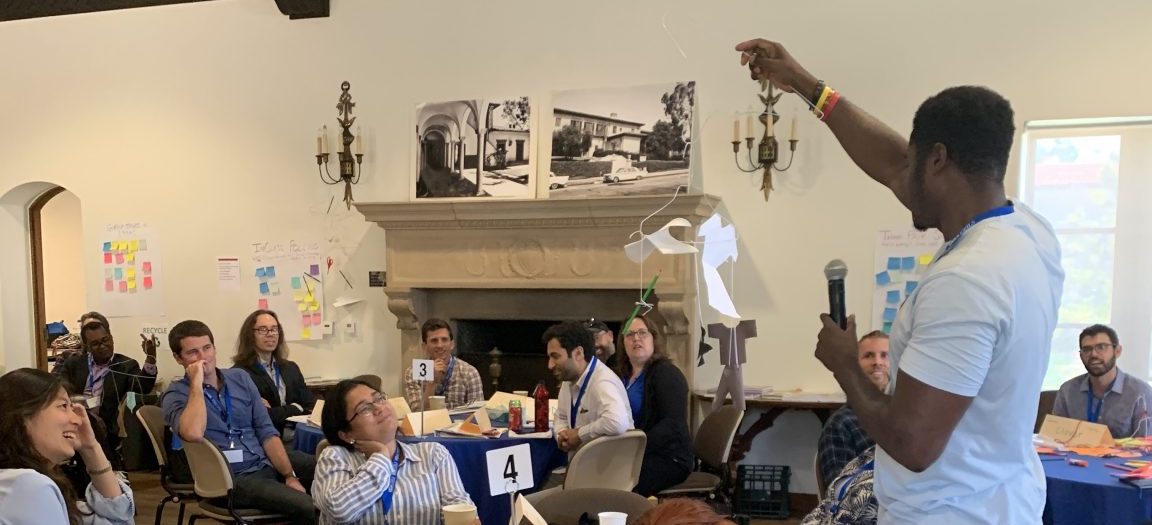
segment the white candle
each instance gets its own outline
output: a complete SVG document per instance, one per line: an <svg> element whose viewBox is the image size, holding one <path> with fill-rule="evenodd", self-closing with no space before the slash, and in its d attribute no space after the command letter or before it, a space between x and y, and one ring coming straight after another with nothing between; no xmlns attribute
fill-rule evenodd
<svg viewBox="0 0 1152 525"><path fill-rule="evenodd" d="M318 127L316 138L317 155L322 154L322 138L321 131Z"/></svg>
<svg viewBox="0 0 1152 525"><path fill-rule="evenodd" d="M739 137L739 123L738 119L734 119L733 126L733 142L738 142L740 138Z"/></svg>
<svg viewBox="0 0 1152 525"><path fill-rule="evenodd" d="M358 125L356 137L356 154L361 155L363 154L363 146L361 129Z"/></svg>
<svg viewBox="0 0 1152 525"><path fill-rule="evenodd" d="M329 149L327 129L326 125L322 127L322 134L323 138L322 147L322 154L329 154Z"/></svg>
<svg viewBox="0 0 1152 525"><path fill-rule="evenodd" d="M774 132L773 113L769 112L766 119L766 136L770 137L774 136Z"/></svg>
<svg viewBox="0 0 1152 525"><path fill-rule="evenodd" d="M797 117L794 115L791 121L790 138L792 140L798 140L797 129Z"/></svg>
<svg viewBox="0 0 1152 525"><path fill-rule="evenodd" d="M746 118L747 137L752 138L755 136L753 126L753 121L752 116L748 115Z"/></svg>

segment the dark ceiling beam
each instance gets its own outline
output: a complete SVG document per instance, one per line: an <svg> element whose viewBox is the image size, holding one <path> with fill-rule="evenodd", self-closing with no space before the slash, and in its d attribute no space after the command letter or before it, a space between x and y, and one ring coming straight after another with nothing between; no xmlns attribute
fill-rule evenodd
<svg viewBox="0 0 1152 525"><path fill-rule="evenodd" d="M278 7L282 14L287 15L291 20L299 19L328 17L330 14L330 0L275 0Z"/></svg>
<svg viewBox="0 0 1152 525"><path fill-rule="evenodd" d="M210 1L211 0L0 0L0 22L106 11ZM328 17L330 10L330 0L275 0L280 11L291 19Z"/></svg>

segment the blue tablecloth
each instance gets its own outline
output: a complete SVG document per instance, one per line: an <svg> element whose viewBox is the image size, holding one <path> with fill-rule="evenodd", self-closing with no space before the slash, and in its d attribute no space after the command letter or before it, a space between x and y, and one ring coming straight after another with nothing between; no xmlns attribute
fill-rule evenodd
<svg viewBox="0 0 1152 525"><path fill-rule="evenodd" d="M486 453L490 450L528 443L531 447L533 474L537 487L520 491L524 493L535 492L548 478L550 471L566 463L567 457L557 446L554 439L534 439L512 438L488 439L437 437L414 438L400 436L399 440L406 443L435 442L445 446L455 462L464 487L476 505L482 523L501 525L508 523L511 516L511 502L508 495L490 496L487 472ZM294 443L297 450L313 453L318 442L323 439L322 431L318 427L302 424L297 426Z"/></svg>
<svg viewBox="0 0 1152 525"><path fill-rule="evenodd" d="M1089 462L1089 467L1077 467L1069 464L1062 458L1053 460L1051 456L1041 456L1047 480L1047 499L1043 520L1046 525L1100 525L1143 524L1152 519L1152 490L1146 489L1142 490L1122 482L1111 474L1121 471L1106 467L1105 463L1122 464L1129 459L1111 458L1106 459L1069 455ZM1143 461L1151 458L1143 456Z"/></svg>

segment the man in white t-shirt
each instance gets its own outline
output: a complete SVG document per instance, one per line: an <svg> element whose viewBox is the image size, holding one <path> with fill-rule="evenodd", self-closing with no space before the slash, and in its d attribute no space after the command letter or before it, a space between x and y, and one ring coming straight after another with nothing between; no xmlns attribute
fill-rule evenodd
<svg viewBox="0 0 1152 525"><path fill-rule="evenodd" d="M1049 224L1029 209L1007 200L1002 183L1014 134L1013 113L1007 100L986 88L967 86L947 89L924 102L917 111L908 140L825 86L796 62L780 44L755 39L736 46L754 76L815 101L818 112L859 168L890 189L911 213L915 227L940 229L946 240L916 289L904 302L892 327L890 350L892 377L887 396L877 390L856 363L855 319L843 330L826 315L815 353L842 386L865 431L877 444L874 479L880 524L1040 524L1045 498L1043 470L1030 440L1063 286L1059 244Z"/></svg>

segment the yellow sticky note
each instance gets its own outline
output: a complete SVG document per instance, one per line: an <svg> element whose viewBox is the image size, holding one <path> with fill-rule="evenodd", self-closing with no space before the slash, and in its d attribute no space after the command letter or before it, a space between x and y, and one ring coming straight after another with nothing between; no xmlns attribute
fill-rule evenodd
<svg viewBox="0 0 1152 525"><path fill-rule="evenodd" d="M918 261L920 265L925 266L929 265L932 261L933 257L931 254L924 254L919 256L919 261Z"/></svg>
<svg viewBox="0 0 1152 525"><path fill-rule="evenodd" d="M126 275L127 279L131 280L135 279L136 275L136 270L134 267L130 267L126 269Z"/></svg>
<svg viewBox="0 0 1152 525"><path fill-rule="evenodd" d="M304 295L302 292L294 292L293 295L293 300L297 302L301 302L305 300Z"/></svg>
<svg viewBox="0 0 1152 525"><path fill-rule="evenodd" d="M307 310L308 308L308 304L306 303L299 303L298 307L299 311L303 312Z"/></svg>
<svg viewBox="0 0 1152 525"><path fill-rule="evenodd" d="M312 301L309 305L308 309L314 312L319 310L319 305L316 301Z"/></svg>
<svg viewBox="0 0 1152 525"><path fill-rule="evenodd" d="M128 252L125 256L125 260L129 263L133 263L135 259L135 253L133 252Z"/></svg>
<svg viewBox="0 0 1152 525"><path fill-rule="evenodd" d="M130 252L134 252L138 251L139 247L139 241L137 240L133 240L129 242L129 248L128 248Z"/></svg>
<svg viewBox="0 0 1152 525"><path fill-rule="evenodd" d="M311 339L311 329L308 327L304 327L301 331L301 338L307 340L307 339Z"/></svg>
<svg viewBox="0 0 1152 525"><path fill-rule="evenodd" d="M136 283L135 279L131 278L129 279L128 280L128 288L131 290L136 288Z"/></svg>

